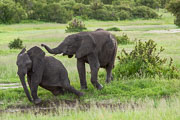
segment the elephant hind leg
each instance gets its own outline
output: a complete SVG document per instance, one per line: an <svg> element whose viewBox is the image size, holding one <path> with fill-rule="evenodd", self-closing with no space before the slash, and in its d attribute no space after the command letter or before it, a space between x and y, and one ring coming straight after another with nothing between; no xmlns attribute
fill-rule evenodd
<svg viewBox="0 0 180 120"><path fill-rule="evenodd" d="M44 89L51 91L49 92L53 92L51 93L56 96L60 94L64 94L63 88L58 86L42 86L41 84L41 87L46 88Z"/></svg>
<svg viewBox="0 0 180 120"><path fill-rule="evenodd" d="M73 93L79 97L83 96L85 94L75 89L74 87L70 86L64 86L64 89L72 93Z"/></svg>
<svg viewBox="0 0 180 120"><path fill-rule="evenodd" d="M64 94L64 91L62 87L57 87L51 91L53 95L58 96L56 95Z"/></svg>
<svg viewBox="0 0 180 120"><path fill-rule="evenodd" d="M106 83L110 83L112 81L110 80L114 80L113 79L112 73L113 65L108 65L106 68L106 74L107 72L106 77Z"/></svg>

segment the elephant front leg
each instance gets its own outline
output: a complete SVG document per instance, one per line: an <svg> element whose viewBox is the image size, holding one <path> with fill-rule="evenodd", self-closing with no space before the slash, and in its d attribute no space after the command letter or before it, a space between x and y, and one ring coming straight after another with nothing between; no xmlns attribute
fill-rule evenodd
<svg viewBox="0 0 180 120"><path fill-rule="evenodd" d="M104 87L100 84L99 83L97 77L98 79L98 73L100 65L97 57L93 54L88 56L88 61L90 66L91 72L91 82L95 88L96 87L99 91L100 90Z"/></svg>
<svg viewBox="0 0 180 120"><path fill-rule="evenodd" d="M81 89L87 89L86 75L85 67L85 63L84 60L78 59L77 60L77 65L79 77L80 79Z"/></svg>
<svg viewBox="0 0 180 120"><path fill-rule="evenodd" d="M32 76L31 81L31 93L33 100L35 104L39 104L41 101L42 100L38 97L37 93L38 89L38 86L40 82L41 81L36 78L37 77Z"/></svg>
<svg viewBox="0 0 180 120"><path fill-rule="evenodd" d="M29 75L27 75L27 78L28 84L30 88L31 91L31 76Z"/></svg>

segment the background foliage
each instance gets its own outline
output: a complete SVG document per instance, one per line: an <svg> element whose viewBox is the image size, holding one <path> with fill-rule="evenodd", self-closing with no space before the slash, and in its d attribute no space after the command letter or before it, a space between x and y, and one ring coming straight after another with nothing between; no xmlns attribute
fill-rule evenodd
<svg viewBox="0 0 180 120"><path fill-rule="evenodd" d="M108 20L116 21L117 20L122 20L138 18L143 18L147 19L152 18L158 18L158 14L152 9L162 8L166 7L164 6L170 1L168 0L1 0L0 5L0 22L3 23L18 23L22 20L27 19L45 21L49 22L66 23L71 20L72 20L73 17L79 16L84 19L94 19L107 21Z"/></svg>
<svg viewBox="0 0 180 120"><path fill-rule="evenodd" d="M169 7L167 7L169 11L173 13L176 18L174 22L176 25L180 27L180 0L172 0L168 6Z"/></svg>

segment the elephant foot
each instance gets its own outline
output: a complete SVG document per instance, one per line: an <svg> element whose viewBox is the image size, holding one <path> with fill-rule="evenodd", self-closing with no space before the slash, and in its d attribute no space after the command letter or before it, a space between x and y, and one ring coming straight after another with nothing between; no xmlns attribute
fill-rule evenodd
<svg viewBox="0 0 180 120"><path fill-rule="evenodd" d="M113 82L114 78L111 74L111 79Z"/></svg>
<svg viewBox="0 0 180 120"><path fill-rule="evenodd" d="M109 80L108 78L106 81L107 84L111 82L110 78Z"/></svg>
<svg viewBox="0 0 180 120"><path fill-rule="evenodd" d="M97 90L100 90L104 87L100 84L97 84L96 86Z"/></svg>
<svg viewBox="0 0 180 120"><path fill-rule="evenodd" d="M41 103L41 99L37 98L39 99L35 99L34 102L36 105L40 103Z"/></svg>
<svg viewBox="0 0 180 120"><path fill-rule="evenodd" d="M92 81L90 82L94 85L93 86L97 88L97 90L100 90L104 87L96 81Z"/></svg>

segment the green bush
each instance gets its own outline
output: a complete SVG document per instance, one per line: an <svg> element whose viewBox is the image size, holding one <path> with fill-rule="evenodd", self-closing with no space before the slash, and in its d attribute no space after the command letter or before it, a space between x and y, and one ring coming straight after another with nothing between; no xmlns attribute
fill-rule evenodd
<svg viewBox="0 0 180 120"><path fill-rule="evenodd" d="M132 13L134 18L143 18L147 19L152 18L158 18L158 14L152 9L148 7L144 6L139 6L135 7L132 11L134 12Z"/></svg>
<svg viewBox="0 0 180 120"><path fill-rule="evenodd" d="M92 11L88 5L85 5L81 3L77 3L73 6L72 10L73 8L74 16L79 16L83 19L87 20L88 19L90 14L92 13Z"/></svg>
<svg viewBox="0 0 180 120"><path fill-rule="evenodd" d="M159 8L160 6L160 1L158 0L136 0L136 4L139 5L148 6L146 7L155 8Z"/></svg>
<svg viewBox="0 0 180 120"><path fill-rule="evenodd" d="M118 20L118 19L117 15L115 11L110 11L103 8L104 9L99 9L95 11L92 12L91 17L93 19L101 20L105 21L109 20L113 21L114 20Z"/></svg>
<svg viewBox="0 0 180 120"><path fill-rule="evenodd" d="M13 40L15 41L11 41L8 46L10 49L22 49L23 47L23 41L19 38L15 39Z"/></svg>
<svg viewBox="0 0 180 120"><path fill-rule="evenodd" d="M157 77L172 78L177 78L179 77L179 73L177 69L172 65L172 61L173 61L171 58L169 65L167 65L167 59L163 58L160 57L160 54L165 50L161 47L159 51L157 51L157 44L152 40L150 40L144 43L139 40L136 44L133 50L129 53L128 53L123 49L120 55L118 58L119 61L114 70L114 75L116 78L120 78L143 77L154 77L159 76Z"/></svg>
<svg viewBox="0 0 180 120"><path fill-rule="evenodd" d="M46 21L51 22L63 23L67 23L68 21L72 19L73 13L74 12L70 10L66 10L65 7L61 6L62 5L57 3L53 3L51 4L47 4L49 5L45 6L44 11L45 9L45 15L43 19Z"/></svg>
<svg viewBox="0 0 180 120"><path fill-rule="evenodd" d="M110 27L112 28L108 28L105 30L110 31L123 31L119 28L117 27Z"/></svg>
<svg viewBox="0 0 180 120"><path fill-rule="evenodd" d="M47 4L39 2L34 2L32 7L30 11L32 12L27 12L28 14L29 19L38 20L43 20L45 16L45 10L44 9Z"/></svg>
<svg viewBox="0 0 180 120"><path fill-rule="evenodd" d="M22 20L26 18L25 10L18 4L17 4L14 2L10 0L5 0L7 1L1 1L0 4L0 23L10 24L11 23L18 23Z"/></svg>
<svg viewBox="0 0 180 120"><path fill-rule="evenodd" d="M67 26L65 31L68 32L80 32L88 29L86 28L84 23L81 21L77 19L73 19L68 25L69 26Z"/></svg>
<svg viewBox="0 0 180 120"><path fill-rule="evenodd" d="M180 27L180 0L173 0L175 1L171 1L168 6L168 8L167 6L168 11L172 12L174 15L175 17L176 15L176 20L174 22L176 25Z"/></svg>
<svg viewBox="0 0 180 120"><path fill-rule="evenodd" d="M109 8L113 8L109 6L105 6L101 1L97 0L98 1L95 1L92 3L90 5L91 12L89 16L90 16L91 19L104 20L102 21L111 20L118 20L118 18L116 13L117 12L111 9L109 11Z"/></svg>
<svg viewBox="0 0 180 120"><path fill-rule="evenodd" d="M134 42L132 41L131 41L129 37L128 38L127 34L122 33L124 34L122 36L118 36L114 35L116 39L118 44L132 44Z"/></svg>
<svg viewBox="0 0 180 120"><path fill-rule="evenodd" d="M121 10L122 11L118 12L117 17L118 15L119 20L122 20L131 19L131 13L129 11Z"/></svg>

